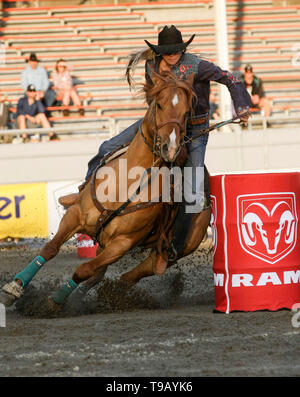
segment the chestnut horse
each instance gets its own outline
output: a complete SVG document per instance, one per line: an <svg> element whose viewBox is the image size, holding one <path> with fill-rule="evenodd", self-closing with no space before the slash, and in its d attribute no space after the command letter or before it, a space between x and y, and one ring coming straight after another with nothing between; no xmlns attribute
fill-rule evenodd
<svg viewBox="0 0 300 397"><path fill-rule="evenodd" d="M119 177L123 173L122 164L126 161L128 172L138 166L147 171L154 166L160 166L173 163L176 159L183 146L187 115L191 112L194 95L192 87L192 75L186 80L179 80L171 73L167 72L162 75L153 74L153 86L143 85L149 107L139 130L126 152L109 161L109 167L113 172L115 179L107 172L107 166L98 167L92 178L80 192L75 201L67 210L61 221L56 235L41 250L39 255L9 283L2 288L0 301L8 306L20 297L25 287L44 264L58 254L60 247L76 233L88 234L98 240L100 247L95 258L84 263L77 267L72 277L54 293L51 299L58 305L62 305L73 290L80 284L82 289L89 289L103 278L108 265L114 263L133 247L142 245L155 247L164 231L161 226L166 227L172 210L166 211L166 207L175 208L161 201L162 186L160 182L157 200L147 202L144 198L151 193L152 180L148 172L145 177L147 184L146 188L139 188L140 179L130 182L127 192L131 190L135 194L136 200L125 200L118 185ZM179 257L186 256L195 250L203 239L210 221L210 206L208 205L200 214L194 214L193 223L184 252L179 253ZM122 275L121 279L133 285L142 278L156 274L154 265L157 250L153 249L148 257L134 269ZM97 198L106 193L117 180L115 200L98 202Z"/></svg>

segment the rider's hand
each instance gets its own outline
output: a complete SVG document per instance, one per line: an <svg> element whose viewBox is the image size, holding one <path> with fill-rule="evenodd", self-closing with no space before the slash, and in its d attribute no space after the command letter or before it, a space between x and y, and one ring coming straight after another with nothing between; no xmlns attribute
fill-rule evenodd
<svg viewBox="0 0 300 397"><path fill-rule="evenodd" d="M250 108L241 108L243 109L239 109L238 115L243 113L248 112L248 113L241 117L240 118L242 125L247 126L248 120L250 116L249 109Z"/></svg>

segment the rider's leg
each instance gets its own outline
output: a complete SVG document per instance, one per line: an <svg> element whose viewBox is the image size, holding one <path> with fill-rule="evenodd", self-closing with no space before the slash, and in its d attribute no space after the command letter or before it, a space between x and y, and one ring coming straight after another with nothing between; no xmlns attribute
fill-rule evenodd
<svg viewBox="0 0 300 397"><path fill-rule="evenodd" d="M140 119L131 125L118 135L113 137L109 140L103 142L99 148L98 153L89 161L88 166L88 170L85 179L87 181L100 162L103 157L108 153L116 149L122 145L132 141L136 134L141 123L142 123L143 119Z"/></svg>
<svg viewBox="0 0 300 397"><path fill-rule="evenodd" d="M86 185L92 174L99 164L101 160L106 154L111 152L124 144L132 141L136 134L141 123L142 123L143 119L140 119L120 133L109 140L103 142L99 148L98 153L89 161L88 166L88 170L86 175L85 180L78 188L80 192ZM74 204L78 196L78 193L73 193L59 198L59 203L67 208Z"/></svg>
<svg viewBox="0 0 300 397"><path fill-rule="evenodd" d="M174 234L172 242L174 247L177 252L183 251L185 244L185 240L192 222L193 214L198 214L202 211L204 204L204 162L206 147L208 139L208 134L201 136L190 143L188 149L188 157L184 166L185 177L184 188L185 186L183 200L180 204L178 214L175 221Z"/></svg>

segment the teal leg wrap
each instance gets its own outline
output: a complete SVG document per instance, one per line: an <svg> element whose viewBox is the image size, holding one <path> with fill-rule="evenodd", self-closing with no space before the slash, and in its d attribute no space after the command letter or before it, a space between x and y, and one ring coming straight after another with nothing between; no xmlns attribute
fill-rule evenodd
<svg viewBox="0 0 300 397"><path fill-rule="evenodd" d="M44 264L46 261L43 257L39 256L38 256L33 259L33 261L28 264L27 267L15 276L14 280L18 279L22 281L22 286L25 287L32 279Z"/></svg>
<svg viewBox="0 0 300 397"><path fill-rule="evenodd" d="M78 285L70 278L65 284L53 293L52 298L56 304L63 304L64 302L68 297L74 290Z"/></svg>

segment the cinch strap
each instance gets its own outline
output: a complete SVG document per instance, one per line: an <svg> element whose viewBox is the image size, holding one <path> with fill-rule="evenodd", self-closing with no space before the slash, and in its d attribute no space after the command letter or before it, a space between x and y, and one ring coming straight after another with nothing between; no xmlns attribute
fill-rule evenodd
<svg viewBox="0 0 300 397"><path fill-rule="evenodd" d="M24 270L23 270L15 276L14 280L18 279L22 281L22 286L25 287L32 279L44 264L46 261L43 257L39 256L38 256L33 259L33 261L28 264Z"/></svg>

